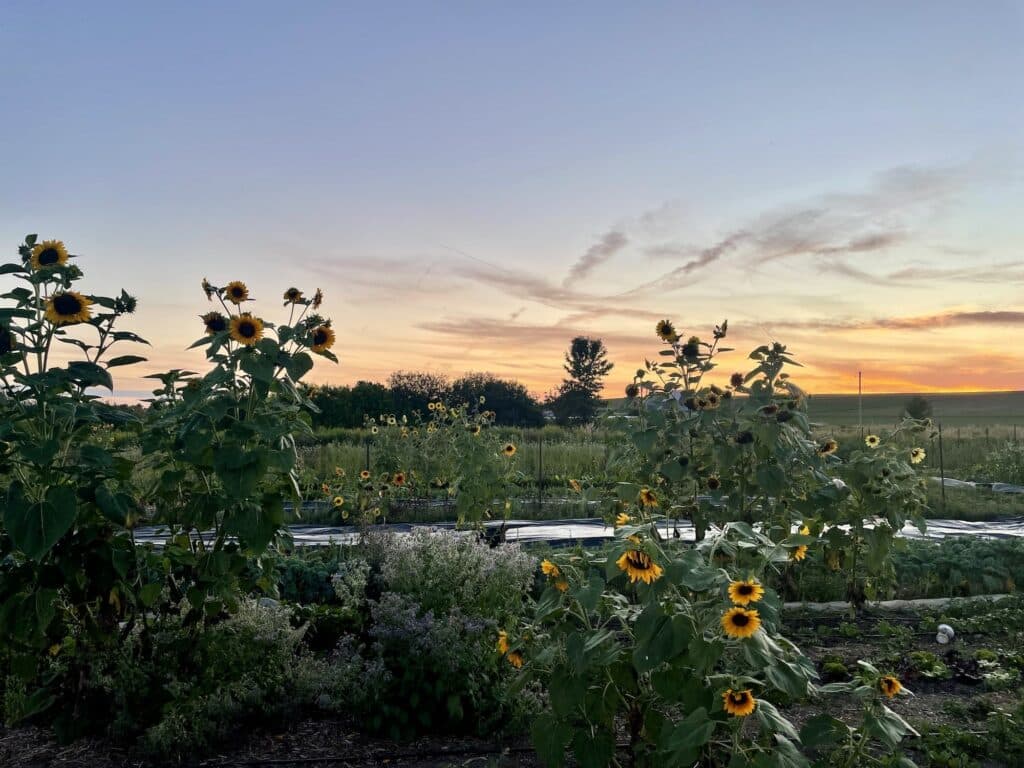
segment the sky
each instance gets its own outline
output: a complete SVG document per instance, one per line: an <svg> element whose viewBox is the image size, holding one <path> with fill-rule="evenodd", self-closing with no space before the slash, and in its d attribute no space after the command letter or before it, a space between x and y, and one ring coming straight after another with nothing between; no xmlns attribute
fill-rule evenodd
<svg viewBox="0 0 1024 768"><path fill-rule="evenodd" d="M283 321L280 294L289 286L322 291L338 337L339 366L320 361L309 377L320 384L385 379L393 370L486 371L518 379L539 395L559 384L563 354L575 334L602 337L615 364L606 392L617 395L644 359L658 357L655 323L666 316L684 333L704 336L728 317L733 352L723 356L720 371L746 370L750 348L778 340L805 366L793 378L811 392L854 392L862 370L865 392L1022 389L1024 363L1019 338L1024 326L1023 46L1024 8L1020 3L874 2L859 3L377 2L60 3L7 0L0 7L0 245L12 257L26 232L64 240L86 274L82 290L107 295L123 287L139 298L139 311L124 324L149 340L148 362L116 371L118 395L135 398L151 387L142 376L178 366L202 370L202 354L185 348L201 335L202 277L218 285L243 279L256 300L248 308L270 321Z"/></svg>

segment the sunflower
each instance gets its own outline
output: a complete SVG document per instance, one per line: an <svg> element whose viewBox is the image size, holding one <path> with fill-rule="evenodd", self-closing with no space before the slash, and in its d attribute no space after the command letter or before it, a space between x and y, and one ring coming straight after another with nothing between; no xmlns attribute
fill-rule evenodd
<svg viewBox="0 0 1024 768"><path fill-rule="evenodd" d="M469 427L469 431L472 435L477 436L481 433L481 426L478 424L474 424Z"/></svg>
<svg viewBox="0 0 1024 768"><path fill-rule="evenodd" d="M327 325L321 325L313 330L312 335L312 351L319 353L325 351L333 346L336 337L332 328Z"/></svg>
<svg viewBox="0 0 1024 768"><path fill-rule="evenodd" d="M231 281L224 290L226 298L235 305L239 305L243 302L249 299L249 292L247 287L244 282L238 281Z"/></svg>
<svg viewBox="0 0 1024 768"><path fill-rule="evenodd" d="M795 561L801 561L805 559L807 555L808 549L807 545L798 545L790 554L790 558Z"/></svg>
<svg viewBox="0 0 1024 768"><path fill-rule="evenodd" d="M880 438L876 435L870 434L865 437L865 442L866 446L873 449L878 447L880 444Z"/></svg>
<svg viewBox="0 0 1024 768"><path fill-rule="evenodd" d="M31 254L31 265L34 270L47 269L64 265L68 259L68 252L61 240L45 240L33 247Z"/></svg>
<svg viewBox="0 0 1024 768"><path fill-rule="evenodd" d="M323 293L321 289L317 288L315 292L314 297L312 301L312 309L317 310L321 305L324 297Z"/></svg>
<svg viewBox="0 0 1024 768"><path fill-rule="evenodd" d="M921 447L916 447L911 450L910 455L910 460L912 464L918 464L922 462L926 457L926 453Z"/></svg>
<svg viewBox="0 0 1024 768"><path fill-rule="evenodd" d="M631 522L632 518L627 514L623 512L618 514L616 518L615 523L616 527L621 527L627 525Z"/></svg>
<svg viewBox="0 0 1024 768"><path fill-rule="evenodd" d="M15 348L16 342L13 334L10 329L4 326L0 326L0 355L4 355L10 353Z"/></svg>
<svg viewBox="0 0 1024 768"><path fill-rule="evenodd" d="M436 403L432 401L430 402L429 402L427 407L429 411L434 411L436 408Z"/></svg>
<svg viewBox="0 0 1024 768"><path fill-rule="evenodd" d="M553 578L558 578L561 574L561 572L557 565L549 560L544 559L541 564L541 571L547 576Z"/></svg>
<svg viewBox="0 0 1024 768"><path fill-rule="evenodd" d="M717 409L721 402L721 397L718 393L710 392L705 396L705 408L711 410Z"/></svg>
<svg viewBox="0 0 1024 768"><path fill-rule="evenodd" d="M204 277L201 283L201 286L208 301L212 301L212 299L215 294L217 289Z"/></svg>
<svg viewBox="0 0 1024 768"><path fill-rule="evenodd" d="M375 435L379 433L379 428L375 425L371 427L370 433Z"/></svg>
<svg viewBox="0 0 1024 768"><path fill-rule="evenodd" d="M325 495L329 495L330 493L330 486L326 483L322 483L321 486L321 492L325 494Z"/></svg>
<svg viewBox="0 0 1024 768"><path fill-rule="evenodd" d="M369 479L371 475L370 471L367 469L363 469L365 470L360 471L359 475L360 479L364 480L364 481Z"/></svg>
<svg viewBox="0 0 1024 768"><path fill-rule="evenodd" d="M212 311L201 316L205 326L207 334L212 335L228 330L228 320L221 312Z"/></svg>
<svg viewBox="0 0 1024 768"><path fill-rule="evenodd" d="M333 508L341 508L344 504L344 498L341 496L335 496L332 501Z"/></svg>
<svg viewBox="0 0 1024 768"><path fill-rule="evenodd" d="M664 342L675 343L679 338L671 321L667 319L665 319L658 322L656 326L656 333Z"/></svg>
<svg viewBox="0 0 1024 768"><path fill-rule="evenodd" d="M517 669L521 668L523 666L524 662L522 655L516 651L512 651L507 654L507 658L510 664Z"/></svg>
<svg viewBox="0 0 1024 768"><path fill-rule="evenodd" d="M744 374L737 372L731 375L730 380L730 386L737 388L743 385L745 379Z"/></svg>
<svg viewBox="0 0 1024 768"><path fill-rule="evenodd" d="M698 336L693 336L682 346L681 351L684 357L691 359L694 359L698 357L700 353L700 340Z"/></svg>
<svg viewBox="0 0 1024 768"><path fill-rule="evenodd" d="M389 426L396 426L397 424L397 420L394 416L390 416L387 418L387 422Z"/></svg>
<svg viewBox="0 0 1024 768"><path fill-rule="evenodd" d="M566 592L569 588L569 584L566 579L562 578L555 581L554 586L558 591L562 592Z"/></svg>
<svg viewBox="0 0 1024 768"><path fill-rule="evenodd" d="M515 455L517 448L513 443L507 443L502 450L502 453L507 457L511 457Z"/></svg>
<svg viewBox="0 0 1024 768"><path fill-rule="evenodd" d="M577 493L581 493L582 489L581 485L578 480L574 479L569 479L569 485L572 490Z"/></svg>
<svg viewBox="0 0 1024 768"><path fill-rule="evenodd" d="M707 485L708 489L712 491L718 491L721 487L721 481L717 475L712 475L707 478Z"/></svg>
<svg viewBox="0 0 1024 768"><path fill-rule="evenodd" d="M649 584L661 577L663 570L652 558L643 551L630 549L626 551L616 562L618 568L628 574L631 584L640 581Z"/></svg>
<svg viewBox="0 0 1024 768"><path fill-rule="evenodd" d="M888 698L892 698L899 694L902 689L902 684L895 676L889 675L885 675L879 679L879 687L883 694Z"/></svg>
<svg viewBox="0 0 1024 768"><path fill-rule="evenodd" d="M303 301L304 297L302 291L294 287L290 287L284 292L282 297L284 300L285 304L296 304Z"/></svg>
<svg viewBox="0 0 1024 768"><path fill-rule="evenodd" d="M507 632L505 630L499 630L496 646L497 651L502 654L507 654L510 649Z"/></svg>
<svg viewBox="0 0 1024 768"><path fill-rule="evenodd" d="M737 444L742 445L747 445L754 442L754 436L752 432L748 430L746 430L737 434L734 439Z"/></svg>
<svg viewBox="0 0 1024 768"><path fill-rule="evenodd" d="M334 469L335 476L340 477L345 477L347 472L341 467L336 466Z"/></svg>
<svg viewBox="0 0 1024 768"><path fill-rule="evenodd" d="M723 707L726 712L737 717L745 717L753 713L756 707L756 701L753 696L751 690L747 689L739 691L734 691L728 688L722 695L723 703Z"/></svg>
<svg viewBox="0 0 1024 768"><path fill-rule="evenodd" d="M72 291L65 291L54 295L46 302L45 318L54 325L74 324L89 320L91 313L89 307L93 302L78 292Z"/></svg>
<svg viewBox="0 0 1024 768"><path fill-rule="evenodd" d="M406 480L406 476L404 472L399 471L394 475L392 479L392 483L396 486L401 486L405 484Z"/></svg>
<svg viewBox="0 0 1024 768"><path fill-rule="evenodd" d="M640 390L638 384L630 384L626 386L624 391L627 398L632 399L638 397Z"/></svg>
<svg viewBox="0 0 1024 768"><path fill-rule="evenodd" d="M818 446L818 456L830 456L834 453L839 450L839 444L834 440L830 439Z"/></svg>
<svg viewBox="0 0 1024 768"><path fill-rule="evenodd" d="M734 638L746 638L754 635L762 624L757 610L750 610L740 607L733 607L724 613L721 619L722 627L728 636Z"/></svg>
<svg viewBox="0 0 1024 768"><path fill-rule="evenodd" d="M252 346L261 340L263 336L263 321L247 313L231 318L230 323L230 337L238 343L248 346Z"/></svg>
<svg viewBox="0 0 1024 768"><path fill-rule="evenodd" d="M764 588L755 580L740 580L730 582L728 589L728 594L733 603L738 605L745 606L752 602L757 602L764 596L765 592Z"/></svg>
<svg viewBox="0 0 1024 768"><path fill-rule="evenodd" d="M645 507L658 507L658 501L656 495L650 489L645 487L640 490L638 497L641 504Z"/></svg>

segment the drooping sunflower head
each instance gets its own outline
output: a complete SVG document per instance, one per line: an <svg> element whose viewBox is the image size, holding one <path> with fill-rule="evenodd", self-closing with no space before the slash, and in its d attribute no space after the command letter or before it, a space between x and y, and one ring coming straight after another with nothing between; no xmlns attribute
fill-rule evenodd
<svg viewBox="0 0 1024 768"><path fill-rule="evenodd" d="M216 311L212 311L201 316L204 323L205 329L207 334L212 335L228 330L228 319L222 314Z"/></svg>
<svg viewBox="0 0 1024 768"><path fill-rule="evenodd" d="M477 436L481 433L481 426L478 424L473 424L469 426L468 430L472 435Z"/></svg>
<svg viewBox="0 0 1024 768"><path fill-rule="evenodd" d="M723 707L726 712L736 717L746 717L753 713L756 707L756 701L750 689L735 691L731 689L727 689L722 695L723 703Z"/></svg>
<svg viewBox="0 0 1024 768"><path fill-rule="evenodd" d="M628 525L633 519L625 512L621 512L616 516L615 523L616 527L620 527Z"/></svg>
<svg viewBox="0 0 1024 768"><path fill-rule="evenodd" d="M260 319L247 313L230 318L230 337L235 341L246 346L252 346L259 342L263 336L263 321Z"/></svg>
<svg viewBox="0 0 1024 768"><path fill-rule="evenodd" d="M738 605L745 606L752 602L757 602L765 595L764 587L755 580L740 580L731 582L728 588L728 594L733 603Z"/></svg>
<svg viewBox="0 0 1024 768"><path fill-rule="evenodd" d="M870 434L865 437L865 442L866 446L873 449L878 447L880 444L880 438L876 435Z"/></svg>
<svg viewBox="0 0 1024 768"><path fill-rule="evenodd" d="M920 464L926 458L926 453L921 447L916 447L911 450L910 455L910 460L912 464Z"/></svg>
<svg viewBox="0 0 1024 768"><path fill-rule="evenodd" d="M208 301L212 301L213 297L216 293L216 288L204 277L201 283L201 286Z"/></svg>
<svg viewBox="0 0 1024 768"><path fill-rule="evenodd" d="M514 456L517 450L516 446L512 443L507 443L502 450L502 452L506 457L510 457Z"/></svg>
<svg viewBox="0 0 1024 768"><path fill-rule="evenodd" d="M560 576L561 572L558 566L548 559L544 559L541 564L541 570L544 575L552 578L556 578Z"/></svg>
<svg viewBox="0 0 1024 768"><path fill-rule="evenodd" d="M745 378L743 373L735 372L730 377L730 386L736 388L741 387L744 383Z"/></svg>
<svg viewBox="0 0 1024 768"><path fill-rule="evenodd" d="M757 632L761 624L758 611L739 607L733 607L726 611L721 618L721 624L725 632L729 637L741 639L750 637Z"/></svg>
<svg viewBox="0 0 1024 768"><path fill-rule="evenodd" d="M627 574L631 583L639 581L650 584L662 576L663 570L647 553L636 549L630 549L623 553L616 562L619 569Z"/></svg>
<svg viewBox="0 0 1024 768"><path fill-rule="evenodd" d="M323 301L324 296L321 289L317 288L315 292L313 300L311 305L313 310L317 310L321 305Z"/></svg>
<svg viewBox="0 0 1024 768"><path fill-rule="evenodd" d="M666 342L672 343L677 342L679 338L674 326L670 320L665 319L658 322L656 326L656 333L659 338Z"/></svg>
<svg viewBox="0 0 1024 768"><path fill-rule="evenodd" d="M31 253L31 266L33 270L51 269L66 264L68 257L68 251L61 240L44 240L33 247Z"/></svg>
<svg viewBox="0 0 1024 768"><path fill-rule="evenodd" d="M91 315L90 305L94 302L77 292L73 291L64 291L53 295L46 303L45 318L54 325L74 324L88 321Z"/></svg>
<svg viewBox="0 0 1024 768"><path fill-rule="evenodd" d="M638 397L640 393L640 389L638 385L634 383L631 383L626 386L624 391L625 395L628 399L634 399Z"/></svg>
<svg viewBox="0 0 1024 768"><path fill-rule="evenodd" d="M285 305L290 304L296 304L304 300L303 292L297 288L293 287L289 287L283 294Z"/></svg>
<svg viewBox="0 0 1024 768"><path fill-rule="evenodd" d="M748 430L744 430L737 434L734 439L738 445L748 445L754 443L754 436L752 432Z"/></svg>
<svg viewBox="0 0 1024 768"><path fill-rule="evenodd" d="M569 584L567 580L563 578L555 580L554 585L557 590L561 592L566 592L569 588Z"/></svg>
<svg viewBox="0 0 1024 768"><path fill-rule="evenodd" d="M315 353L323 352L333 346L336 338L335 333L329 325L320 325L312 331L312 341L311 348Z"/></svg>
<svg viewBox="0 0 1024 768"><path fill-rule="evenodd" d="M232 281L224 288L225 297L235 305L239 305L249 299L249 292L245 283L241 281Z"/></svg>
<svg viewBox="0 0 1024 768"><path fill-rule="evenodd" d="M895 676L889 675L885 675L879 679L879 687L882 693L888 698L893 698L901 692L902 688L902 684Z"/></svg>
<svg viewBox="0 0 1024 768"><path fill-rule="evenodd" d="M817 453L822 456L828 456L834 454L838 449L838 442L833 439L828 439L817 448Z"/></svg>
<svg viewBox="0 0 1024 768"><path fill-rule="evenodd" d="M659 503L657 498L653 491L646 487L641 489L638 495L638 499L643 507L657 507Z"/></svg>
<svg viewBox="0 0 1024 768"><path fill-rule="evenodd" d="M681 351L684 357L691 359L694 359L698 357L700 353L700 346L701 342L698 336L693 336L682 346Z"/></svg>

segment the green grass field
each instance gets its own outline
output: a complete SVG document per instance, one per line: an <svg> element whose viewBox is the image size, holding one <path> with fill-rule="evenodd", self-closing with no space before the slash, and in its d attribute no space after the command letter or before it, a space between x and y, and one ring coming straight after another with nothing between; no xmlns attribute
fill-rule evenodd
<svg viewBox="0 0 1024 768"><path fill-rule="evenodd" d="M933 420L942 424L944 429L961 427L999 428L1001 433L1015 426L1024 427L1024 391L1008 392L948 393L931 393L922 395L933 405ZM858 424L858 395L833 395L823 394L810 396L808 411L812 421L838 426L854 426ZM901 415L905 404L913 395L909 394L865 394L863 398L863 424L867 427L884 427L893 425ZM1019 436L1024 440L1024 428Z"/></svg>

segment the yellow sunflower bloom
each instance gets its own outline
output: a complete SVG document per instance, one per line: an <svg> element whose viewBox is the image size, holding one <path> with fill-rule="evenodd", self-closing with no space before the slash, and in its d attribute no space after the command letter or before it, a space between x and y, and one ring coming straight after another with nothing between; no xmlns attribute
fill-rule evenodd
<svg viewBox="0 0 1024 768"><path fill-rule="evenodd" d="M864 438L866 446L873 449L876 448L880 445L880 439L877 435L869 434Z"/></svg>
<svg viewBox="0 0 1024 768"><path fill-rule="evenodd" d="M368 480L371 476L370 470L365 469L360 471L359 475L360 479L364 480Z"/></svg>
<svg viewBox="0 0 1024 768"><path fill-rule="evenodd" d="M665 319L658 322L656 326L656 335L664 341L671 343L675 343L679 338L674 326L670 320Z"/></svg>
<svg viewBox="0 0 1024 768"><path fill-rule="evenodd" d="M631 583L639 581L650 584L662 576L663 570L649 555L642 551L631 549L622 554L615 564L628 575Z"/></svg>
<svg viewBox="0 0 1024 768"><path fill-rule="evenodd" d="M911 463L916 464L923 462L926 457L926 453L921 447L916 447L911 450L910 459Z"/></svg>
<svg viewBox="0 0 1024 768"><path fill-rule="evenodd" d="M406 480L406 476L405 473L400 471L395 474L392 479L392 483L397 486L401 486L405 484Z"/></svg>
<svg viewBox="0 0 1024 768"><path fill-rule="evenodd" d="M91 316L90 306L93 302L78 292L72 291L65 291L54 295L46 302L45 316L48 321L54 325L74 324L88 321Z"/></svg>
<svg viewBox="0 0 1024 768"><path fill-rule="evenodd" d="M510 457L514 456L517 450L516 446L511 443L507 443L502 450L502 452L506 457Z"/></svg>
<svg viewBox="0 0 1024 768"><path fill-rule="evenodd" d="M838 449L838 442L833 439L829 439L819 446L817 450L818 454L822 456L826 456L834 454Z"/></svg>
<svg viewBox="0 0 1024 768"><path fill-rule="evenodd" d="M752 636L760 628L761 622L758 611L734 606L724 613L721 619L721 624L725 632L729 637L742 639Z"/></svg>
<svg viewBox="0 0 1024 768"><path fill-rule="evenodd" d="M297 288L293 287L289 287L283 294L283 298L286 304L296 304L304 300L303 292Z"/></svg>
<svg viewBox="0 0 1024 768"><path fill-rule="evenodd" d="M68 257L68 252L61 240L44 240L34 246L31 252L31 265L33 270L48 269L66 264Z"/></svg>
<svg viewBox="0 0 1024 768"><path fill-rule="evenodd" d="M312 343L311 347L312 351L319 353L325 351L334 345L336 337L335 333L331 327L327 325L322 325L313 330L312 335Z"/></svg>
<svg viewBox="0 0 1024 768"><path fill-rule="evenodd" d="M239 305L243 302L249 299L249 292L245 283L240 281L232 281L224 289L226 298L235 305Z"/></svg>
<svg viewBox="0 0 1024 768"><path fill-rule="evenodd" d="M561 571L557 565L549 560L544 559L541 564L541 570L544 575L555 579L561 575Z"/></svg>
<svg viewBox="0 0 1024 768"><path fill-rule="evenodd" d="M341 496L335 496L332 501L333 508L339 508L343 506L345 499Z"/></svg>
<svg viewBox="0 0 1024 768"><path fill-rule="evenodd" d="M513 651L508 653L506 657L511 665L517 669L521 668L523 666L524 662L522 655L518 651Z"/></svg>
<svg viewBox="0 0 1024 768"><path fill-rule="evenodd" d="M902 684L895 676L887 675L880 678L879 683L879 687L881 691L886 697L891 699L900 693L902 689Z"/></svg>
<svg viewBox="0 0 1024 768"><path fill-rule="evenodd" d="M736 717L746 717L753 713L756 707L756 701L751 690L747 689L739 691L734 691L728 688L722 695L723 703L723 707L726 712Z"/></svg>
<svg viewBox="0 0 1024 768"><path fill-rule="evenodd" d="M656 495L647 487L641 489L638 496L640 503L645 507L658 507L658 501Z"/></svg>
<svg viewBox="0 0 1024 768"><path fill-rule="evenodd" d="M247 313L231 318L230 325L230 338L243 345L250 346L254 345L260 341L263 337L263 321Z"/></svg>
<svg viewBox="0 0 1024 768"><path fill-rule="evenodd" d="M569 479L569 485L572 490L577 493L581 493L582 489L581 485L578 480L574 479Z"/></svg>
<svg viewBox="0 0 1024 768"><path fill-rule="evenodd" d="M616 517L615 523L616 527L621 527L627 525L631 522L632 518L628 514L624 513L619 513Z"/></svg>
<svg viewBox="0 0 1024 768"><path fill-rule="evenodd" d="M733 603L738 605L745 606L750 603L759 601L765 594L764 588L755 580L739 580L731 582L728 588L728 594Z"/></svg>
<svg viewBox="0 0 1024 768"><path fill-rule="evenodd" d="M808 549L807 545L799 545L794 549L790 552L790 558L795 561L801 561L805 559L807 555Z"/></svg>
<svg viewBox="0 0 1024 768"><path fill-rule="evenodd" d="M502 654L507 654L510 648L507 633L503 630L498 631L498 637L496 645L497 651Z"/></svg>

